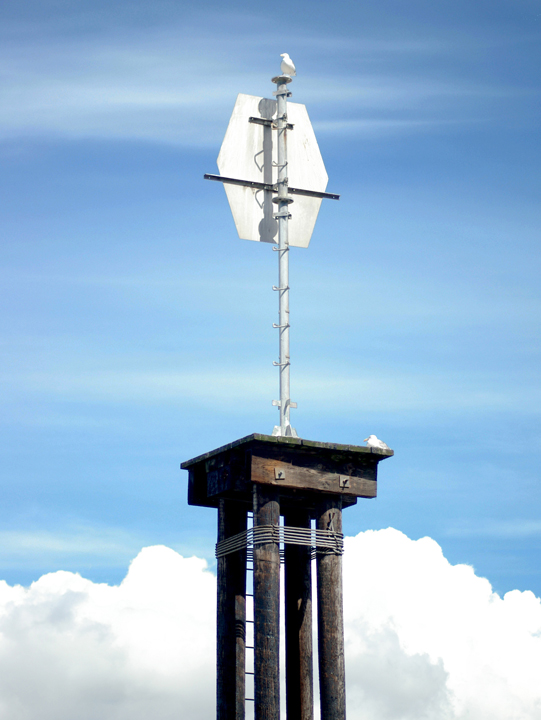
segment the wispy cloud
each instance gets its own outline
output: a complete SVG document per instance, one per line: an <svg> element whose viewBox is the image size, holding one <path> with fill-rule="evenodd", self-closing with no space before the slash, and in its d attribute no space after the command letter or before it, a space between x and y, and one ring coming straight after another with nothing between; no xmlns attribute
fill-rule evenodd
<svg viewBox="0 0 541 720"><path fill-rule="evenodd" d="M77 567L81 568L105 566L122 568L127 566L132 557L153 540L148 534L132 532L120 527L79 523L71 522L53 530L0 530L0 554L2 558L0 564L3 569L38 568ZM207 537L200 537L192 530L188 539L181 531L172 546L175 551L189 557L196 552L202 555L207 555L213 563L213 541Z"/></svg>
<svg viewBox="0 0 541 720"><path fill-rule="evenodd" d="M487 537L507 539L518 539L541 536L541 521L533 519L525 519L487 520L480 519L473 522L463 522L452 526L447 529L444 534L448 537Z"/></svg>
<svg viewBox="0 0 541 720"><path fill-rule="evenodd" d="M0 109L0 138L39 136L141 140L187 146L215 146L222 135L237 91L265 94L264 78L256 66L246 67L245 58L267 53L276 45L273 35L262 33L255 44L252 29L242 32L224 15L232 31L225 36L215 17L207 29L191 24L154 25L143 32L135 27L115 36L110 31L91 36L58 37L53 32L43 38L32 34L4 44L0 57L4 68ZM488 103L517 93L516 89L489 86L450 77L436 80L426 73L406 69L397 59L425 53L440 54L450 50L438 40L344 42L342 38L333 50L333 38L327 38L329 66L338 61L347 69L342 77L329 73L303 79L302 101L312 103L321 119L319 129L326 132L409 132L424 125L442 129L449 120L466 122L483 117L482 107ZM363 55L374 58L386 55L394 59L391 67L371 74L358 70L360 45ZM343 124L327 119L330 107L339 104L341 117L355 115L354 119ZM232 87L231 81L240 63L243 67L242 86ZM325 103L321 103L321 85L326 86ZM380 117L370 117L376 111Z"/></svg>
<svg viewBox="0 0 541 720"><path fill-rule="evenodd" d="M377 137L385 135L401 135L428 131L433 130L438 131L443 125L462 124L462 121L429 120L397 120L381 118L377 119L339 120L319 121L314 123L314 131L322 133L371 137ZM473 119L468 122L475 122Z"/></svg>
<svg viewBox="0 0 541 720"><path fill-rule="evenodd" d="M124 552L133 549L134 539L128 533L122 530L87 528L81 528L72 532L63 534L48 532L0 531L0 545L4 551L11 553L34 551L52 552L60 554L86 554L90 553L107 554L116 554L120 551Z"/></svg>
<svg viewBox="0 0 541 720"><path fill-rule="evenodd" d="M275 378L272 371L262 372L260 367L241 367L237 371L220 368L184 372L162 371L145 371L29 372L23 375L7 374L2 378L7 394L16 393L29 397L96 403L159 404L206 407L234 413L236 407L243 415L249 408L256 409L269 403L274 392ZM366 371L359 376L349 365L327 372L323 367L318 374L306 372L295 380L296 393L341 414L345 411L357 412L359 408L383 412L431 410L481 412L520 408L524 412L537 412L541 401L539 391L524 385L520 377L515 384L500 385L486 373L432 372L381 371L377 373Z"/></svg>

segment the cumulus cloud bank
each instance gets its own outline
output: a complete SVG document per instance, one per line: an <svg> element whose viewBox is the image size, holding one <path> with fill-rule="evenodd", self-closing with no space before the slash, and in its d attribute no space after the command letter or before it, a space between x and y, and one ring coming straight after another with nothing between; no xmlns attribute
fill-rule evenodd
<svg viewBox="0 0 541 720"><path fill-rule="evenodd" d="M429 538L412 541L399 531L388 529L384 531L368 531L347 539L344 560L344 588L349 718L387 720L422 718L433 720L535 720L541 717L541 601L530 592L511 591L502 598L492 591L489 581L476 575L470 566L449 564L436 541Z"/></svg>
<svg viewBox="0 0 541 720"><path fill-rule="evenodd" d="M143 549L131 565L128 574L119 587L96 584L73 573L58 572L45 575L27 589L0 583L0 717L4 720L156 720L210 718L214 715L215 577L206 570L206 561L196 558L184 558L169 548L158 546Z"/></svg>
<svg viewBox="0 0 541 720"><path fill-rule="evenodd" d="M11 720L148 720L211 718L214 714L215 658L215 579L203 559L182 557L166 546L145 548L135 559L120 586L98 585L73 573L59 572L46 575L27 588L0 583L0 719ZM530 592L512 591L501 598L467 565L450 566L437 543L428 538L413 541L396 530L368 531L347 539L344 560L344 579L348 720L482 720L535 720L541 717L541 602Z"/></svg>

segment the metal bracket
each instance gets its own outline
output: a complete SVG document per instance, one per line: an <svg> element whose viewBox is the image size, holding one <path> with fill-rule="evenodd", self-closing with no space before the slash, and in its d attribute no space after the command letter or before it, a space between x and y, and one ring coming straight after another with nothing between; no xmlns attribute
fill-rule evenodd
<svg viewBox="0 0 541 720"><path fill-rule="evenodd" d="M273 217L274 219L285 218L291 219L292 215L289 213L276 213L278 214L273 214Z"/></svg>
<svg viewBox="0 0 541 720"><path fill-rule="evenodd" d="M294 199L288 196L284 197L277 196L272 198L272 202L276 204L285 203L290 204L294 202ZM277 217L276 214L275 217Z"/></svg>
<svg viewBox="0 0 541 720"><path fill-rule="evenodd" d="M278 287L274 286L272 287L273 291L280 291L289 290L289 286L282 287Z"/></svg>
<svg viewBox="0 0 541 720"><path fill-rule="evenodd" d="M290 324L288 323L283 325L279 325L274 323L272 325L273 328L277 329L290 327Z"/></svg>
<svg viewBox="0 0 541 720"><path fill-rule="evenodd" d="M336 511L331 511L330 518L327 529L331 531L332 532L336 532L334 526L334 520L336 515Z"/></svg>
<svg viewBox="0 0 541 720"><path fill-rule="evenodd" d="M249 117L249 123L257 124L273 128L273 129L277 129L276 122L270 119L253 117ZM288 123L285 126L287 130L293 130L295 125Z"/></svg>
<svg viewBox="0 0 541 720"><path fill-rule="evenodd" d="M339 484L340 488L344 489L350 487L350 477L348 476L340 475L339 478Z"/></svg>
<svg viewBox="0 0 541 720"><path fill-rule="evenodd" d="M295 409L298 407L296 402L289 401L288 406L289 407ZM273 406L277 407L281 407L281 401L277 400L273 400L272 403Z"/></svg>
<svg viewBox="0 0 541 720"><path fill-rule="evenodd" d="M292 82L292 80L291 76L286 74L284 74L273 77L271 81L276 84L287 84Z"/></svg>
<svg viewBox="0 0 541 720"><path fill-rule="evenodd" d="M292 364L288 361L282 363L274 361L273 362L273 366L277 366L280 367L288 365Z"/></svg>

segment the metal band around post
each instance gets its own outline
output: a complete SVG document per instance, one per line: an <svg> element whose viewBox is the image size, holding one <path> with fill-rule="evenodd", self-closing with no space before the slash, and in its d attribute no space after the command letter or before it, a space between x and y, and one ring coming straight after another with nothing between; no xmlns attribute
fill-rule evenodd
<svg viewBox="0 0 541 720"><path fill-rule="evenodd" d="M342 555L344 549L343 534L335 531L272 525L262 525L244 531L217 543L215 555L219 558L246 548L252 548L256 545L270 543L299 545L311 547L313 555L326 554Z"/></svg>

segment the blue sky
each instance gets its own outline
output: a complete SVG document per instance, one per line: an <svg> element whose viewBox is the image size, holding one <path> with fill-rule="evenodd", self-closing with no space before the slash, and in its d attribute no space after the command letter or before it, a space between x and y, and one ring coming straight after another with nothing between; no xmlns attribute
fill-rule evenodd
<svg viewBox="0 0 541 720"><path fill-rule="evenodd" d="M302 438L358 444L371 432L383 438L397 453L382 465L377 500L361 502L345 514L345 532L395 527L414 539L427 535L438 541L450 563L469 563L500 592L530 589L541 596L540 383L540 169L539 115L541 8L540 2L439 2L295 3L281 22L273 9L248 3L120 2L6 2L0 10L2 101L0 105L1 217L1 475L0 577L27 584L53 569L77 571L94 581L118 582L141 547L162 543L186 555L213 556L216 519L213 511L188 507L181 461L253 432L270 432L275 423L277 337L271 326L276 319L276 257L268 247L238 239L222 187L202 181L204 172L216 172L215 160L238 92L269 97L281 52L289 52L298 67L292 100L307 105L329 176L329 191L341 193L341 202L324 202L309 249L291 251L292 396L299 404L292 420Z"/></svg>

